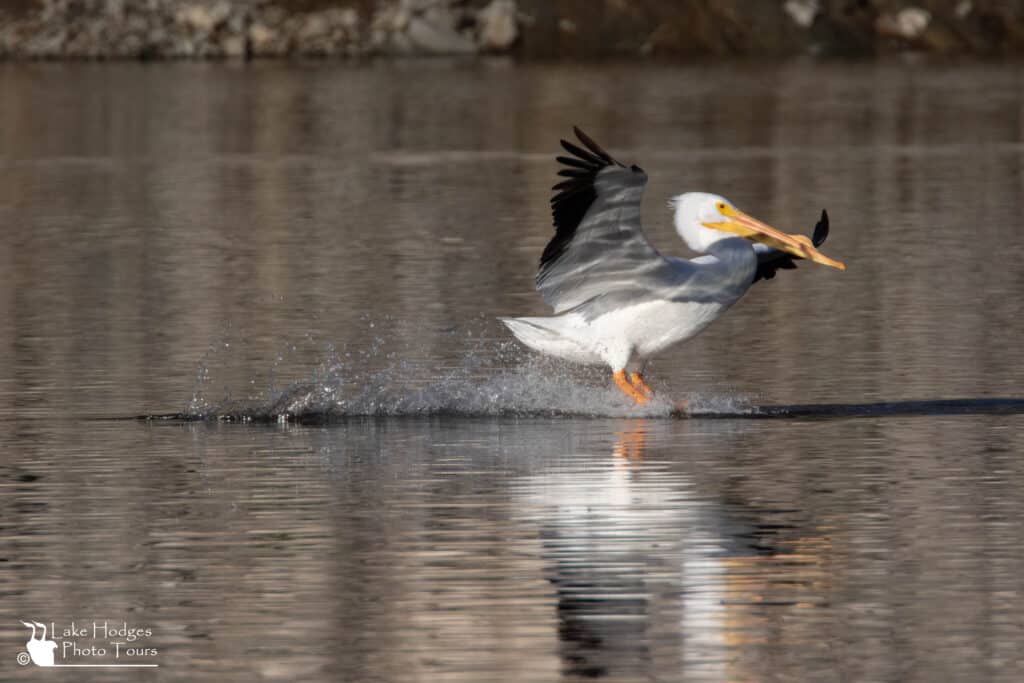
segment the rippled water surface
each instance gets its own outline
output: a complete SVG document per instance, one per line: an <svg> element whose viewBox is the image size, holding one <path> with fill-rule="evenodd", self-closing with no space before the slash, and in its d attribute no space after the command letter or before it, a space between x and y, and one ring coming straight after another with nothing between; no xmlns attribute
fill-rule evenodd
<svg viewBox="0 0 1024 683"><path fill-rule="evenodd" d="M1024 344L1021 193L1024 188L1024 72L1015 66L872 64L516 66L506 62L427 61L360 65L0 64L0 679L404 681L1018 681L1024 678ZM669 253L686 254L669 227L665 199L687 189L719 191L749 212L787 230L809 232L823 206L833 218L827 253L848 263L846 273L807 265L762 283L703 335L653 362L647 374L663 398L643 413L629 408L601 369L578 369L537 358L510 341L494 316L546 312L531 285L536 259L550 234L548 201L557 142L576 123L651 175L643 211L652 240ZM24 621L145 626L157 669L42 671L17 663L29 634ZM122 419L156 414L253 419L243 422ZM705 417L671 419L671 400L683 397ZM113 659L59 658L71 636L56 634L58 661L112 663Z"/></svg>

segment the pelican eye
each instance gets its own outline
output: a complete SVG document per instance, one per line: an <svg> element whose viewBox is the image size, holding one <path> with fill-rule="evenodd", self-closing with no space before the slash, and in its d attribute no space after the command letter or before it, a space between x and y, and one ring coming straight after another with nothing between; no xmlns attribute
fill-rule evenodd
<svg viewBox="0 0 1024 683"><path fill-rule="evenodd" d="M717 206L717 209L720 211L724 211L726 207L725 203L719 202Z"/></svg>

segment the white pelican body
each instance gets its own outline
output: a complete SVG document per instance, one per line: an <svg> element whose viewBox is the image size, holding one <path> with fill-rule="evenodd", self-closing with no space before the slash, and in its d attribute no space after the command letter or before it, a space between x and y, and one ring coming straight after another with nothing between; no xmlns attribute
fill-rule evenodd
<svg viewBox="0 0 1024 683"><path fill-rule="evenodd" d="M749 242L736 237L726 241L718 251L718 255L691 262L673 259L669 262L679 269L681 278L685 277L687 262L700 269L700 276L725 282L731 279L735 286L722 287L717 297L708 301L683 301L667 299L656 299L610 309L589 320L583 312L572 310L550 317L507 318L503 321L523 343L538 351L582 364L606 364L613 368L640 372L646 360L674 345L696 336L740 298L753 282L757 267L757 257Z"/></svg>
<svg viewBox="0 0 1024 683"><path fill-rule="evenodd" d="M721 196L696 192L683 194L673 199L675 229L691 248L706 255L690 260L663 256L648 243L640 225L640 201L647 177L640 168L622 166L578 129L574 131L589 152L563 140L562 144L575 157L557 157L567 167L558 173L569 178L554 187L560 191L552 200L556 234L542 254L536 289L554 309L553 317L502 318L519 340L535 350L578 363L608 365L619 388L641 405L654 394L641 375L647 359L674 345L697 335L739 299L758 278L772 278L779 268L795 268L794 259L805 258L844 270L844 266L815 250L828 234L827 217L823 211L812 241L803 236L785 234L741 212Z"/></svg>

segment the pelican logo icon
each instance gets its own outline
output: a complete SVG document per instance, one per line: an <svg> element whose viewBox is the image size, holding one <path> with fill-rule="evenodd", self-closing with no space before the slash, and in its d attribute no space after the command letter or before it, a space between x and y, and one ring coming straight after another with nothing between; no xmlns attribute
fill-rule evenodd
<svg viewBox="0 0 1024 683"><path fill-rule="evenodd" d="M38 666L45 667L54 667L54 650L58 647L55 641L46 639L46 625L38 622L30 622L21 621L23 625L31 629L31 635L26 644L27 652L21 652L16 656L20 665L27 665L30 661ZM41 634L37 639L36 628L41 628Z"/></svg>
<svg viewBox="0 0 1024 683"><path fill-rule="evenodd" d="M59 626L57 622L42 623L34 620L19 622L31 631L24 651L17 653L16 660L22 666L33 665L50 668L155 668L159 666L153 659L159 654L157 647L149 647L153 628L129 625L127 621L94 620L90 622L75 621L65 622Z"/></svg>

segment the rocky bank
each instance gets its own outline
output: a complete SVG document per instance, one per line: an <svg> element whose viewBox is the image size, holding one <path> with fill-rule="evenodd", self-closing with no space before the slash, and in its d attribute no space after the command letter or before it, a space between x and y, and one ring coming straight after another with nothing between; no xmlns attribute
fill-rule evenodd
<svg viewBox="0 0 1024 683"><path fill-rule="evenodd" d="M1024 52L1024 0L607 0L10 0L0 5L0 57L10 59L237 59L299 57L337 58L376 55L508 54L528 58L655 56L839 54L864 55L903 51L1003 55Z"/></svg>

